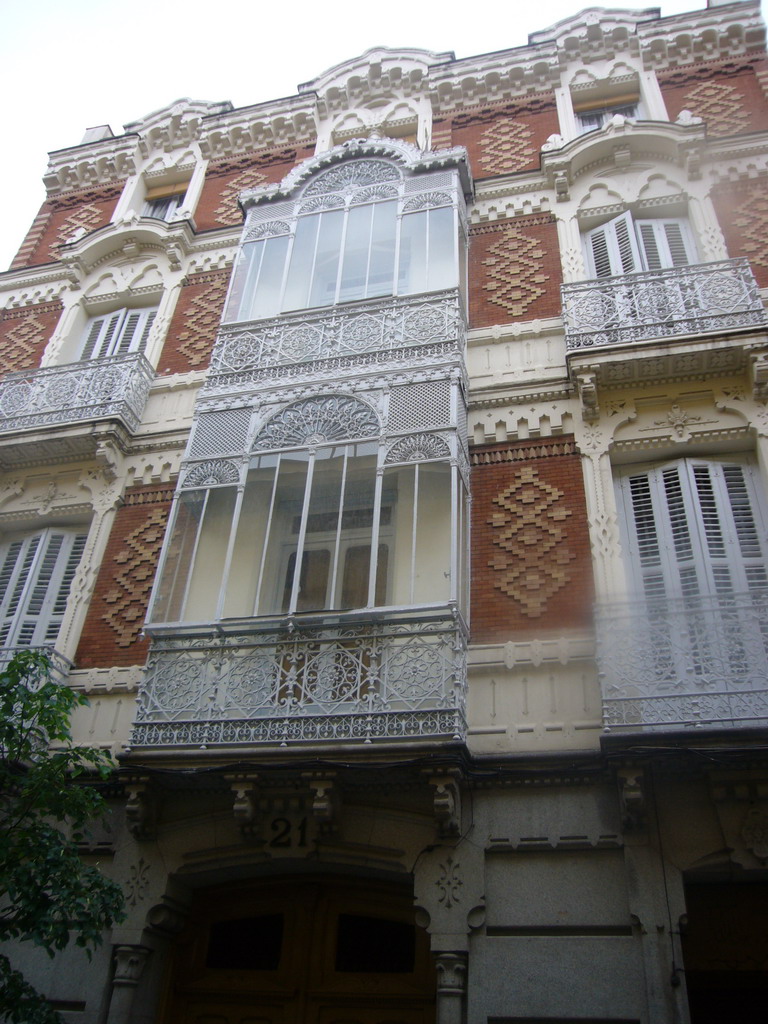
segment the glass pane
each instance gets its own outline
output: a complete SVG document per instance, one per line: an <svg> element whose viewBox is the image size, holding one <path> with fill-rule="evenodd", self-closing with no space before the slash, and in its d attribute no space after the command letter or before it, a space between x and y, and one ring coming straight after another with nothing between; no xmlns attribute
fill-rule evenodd
<svg viewBox="0 0 768 1024"><path fill-rule="evenodd" d="M331 305L336 301L336 289L339 272L341 243L344 213L341 209L322 213L318 238L314 269L308 305L312 307L318 306Z"/></svg>
<svg viewBox="0 0 768 1024"><path fill-rule="evenodd" d="M173 622L180 621L183 602L188 580L199 526L203 513L206 490L182 492L177 502L175 517L167 547L167 553L150 619L156 622Z"/></svg>
<svg viewBox="0 0 768 1024"><path fill-rule="evenodd" d="M217 607L226 555L232 523L237 488L227 487L209 490L193 566L189 590L183 615L185 621L211 622L216 616Z"/></svg>
<svg viewBox="0 0 768 1024"><path fill-rule="evenodd" d="M339 297L340 302L362 299L366 296L366 290L371 237L371 230L373 207L369 205L351 207L347 220L344 256Z"/></svg>
<svg viewBox="0 0 768 1024"><path fill-rule="evenodd" d="M445 603L450 599L451 545L451 468L446 462L419 465L414 586L414 603L419 604Z"/></svg>
<svg viewBox="0 0 768 1024"><path fill-rule="evenodd" d="M366 297L370 297L393 294L394 289L394 270L397 205L396 201L376 204L373 208L374 212Z"/></svg>
<svg viewBox="0 0 768 1024"><path fill-rule="evenodd" d="M298 544L310 456L307 452L282 453L279 463L277 484L275 489L272 519L267 537L263 577L256 614L274 614L283 611L284 592L290 557L296 550ZM295 556L293 564L295 570Z"/></svg>
<svg viewBox="0 0 768 1024"><path fill-rule="evenodd" d="M267 455L253 459L248 475L237 530L223 614L227 617L247 617L254 614L260 572L269 522L274 480L278 459L278 455Z"/></svg>
<svg viewBox="0 0 768 1024"><path fill-rule="evenodd" d="M280 295L288 246L289 237L284 235L266 239L260 272L248 319L267 318L278 314L280 306Z"/></svg>
<svg viewBox="0 0 768 1024"><path fill-rule="evenodd" d="M308 304L311 277L320 218L320 214L313 214L299 219L296 229L282 308L286 310L305 308Z"/></svg>
<svg viewBox="0 0 768 1024"><path fill-rule="evenodd" d="M224 319L227 323L248 318L248 301L247 296L251 294L258 272L263 252L263 240L243 245L234 274L232 286Z"/></svg>
<svg viewBox="0 0 768 1024"><path fill-rule="evenodd" d="M455 264L455 247L454 210L449 207L428 210L429 240L428 273L428 290L439 290L456 287L457 279Z"/></svg>
<svg viewBox="0 0 768 1024"><path fill-rule="evenodd" d="M399 294L409 294L427 291L426 245L427 211L416 212L402 217L399 264L398 289Z"/></svg>
<svg viewBox="0 0 768 1024"><path fill-rule="evenodd" d="M389 537L388 564L388 604L403 606L412 604L411 589L413 532L413 514L415 465L386 469L383 477L382 500L380 519L380 539L382 543Z"/></svg>

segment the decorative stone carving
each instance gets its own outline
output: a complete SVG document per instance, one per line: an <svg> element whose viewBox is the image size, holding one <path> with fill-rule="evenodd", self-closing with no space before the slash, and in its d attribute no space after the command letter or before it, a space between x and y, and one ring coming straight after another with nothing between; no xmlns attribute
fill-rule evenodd
<svg viewBox="0 0 768 1024"><path fill-rule="evenodd" d="M126 901L130 906L134 906L143 901L146 895L149 883L150 864L140 856L139 860L130 867L127 880L125 885Z"/></svg>
<svg viewBox="0 0 768 1024"><path fill-rule="evenodd" d="M464 882L462 876L461 866L450 854L440 866L440 873L435 883L438 891L438 902L444 905L445 909L450 909L461 901L461 893Z"/></svg>
<svg viewBox="0 0 768 1024"><path fill-rule="evenodd" d="M251 837L257 833L259 825L255 795L257 775L249 773L242 775L227 776L234 797L233 806L233 814L240 827L242 834L247 837Z"/></svg>

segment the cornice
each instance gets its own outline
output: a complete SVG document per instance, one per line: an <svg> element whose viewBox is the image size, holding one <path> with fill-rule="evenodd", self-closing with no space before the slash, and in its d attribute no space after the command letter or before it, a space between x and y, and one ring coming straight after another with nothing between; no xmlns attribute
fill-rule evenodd
<svg viewBox="0 0 768 1024"><path fill-rule="evenodd" d="M203 158L213 160L282 147L313 145L316 135L314 95L300 95L235 109L223 115L211 116L203 120L198 140Z"/></svg>
<svg viewBox="0 0 768 1024"><path fill-rule="evenodd" d="M43 181L49 196L55 196L65 192L124 180L136 172L137 138L134 134L117 138L111 138L49 153L49 162Z"/></svg>
<svg viewBox="0 0 768 1024"><path fill-rule="evenodd" d="M315 94L318 118L324 119L342 110L368 105L371 101L387 97L404 99L425 94L431 68L449 64L455 59L452 52L439 53L412 48L393 49L377 47L329 69L313 80L298 86L301 94Z"/></svg>

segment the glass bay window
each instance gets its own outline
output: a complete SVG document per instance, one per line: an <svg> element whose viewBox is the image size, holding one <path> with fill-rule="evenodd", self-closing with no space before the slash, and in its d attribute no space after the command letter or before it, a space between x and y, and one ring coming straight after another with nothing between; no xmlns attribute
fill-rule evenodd
<svg viewBox="0 0 768 1024"><path fill-rule="evenodd" d="M445 460L382 466L386 451L377 439L319 446L315 449L254 453L248 462L244 484L181 490L152 614L155 622L200 622L302 613L340 612L385 607L407 607L462 604L462 566L458 566L460 536L463 531L465 490L456 466Z"/></svg>
<svg viewBox="0 0 768 1024"><path fill-rule="evenodd" d="M369 161L361 161L357 183L352 175L341 192L322 192L323 175L316 180L312 196L290 204L290 219L277 219L260 207L251 212L225 313L224 322L253 321L282 313L392 295L409 295L455 288L459 283L460 231L457 184L449 173L433 174L414 180L426 190L420 194L407 191L405 182L370 185ZM339 185L332 177L327 188Z"/></svg>

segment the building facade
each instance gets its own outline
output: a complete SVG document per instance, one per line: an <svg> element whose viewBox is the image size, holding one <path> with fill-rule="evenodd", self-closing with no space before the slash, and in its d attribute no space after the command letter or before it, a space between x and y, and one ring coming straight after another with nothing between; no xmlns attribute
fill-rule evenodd
<svg viewBox="0 0 768 1024"><path fill-rule="evenodd" d="M374 48L301 86L295 96L249 107L181 100L125 127L90 129L81 145L50 154L46 201L0 287L0 624L4 648L49 647L58 672L91 700L74 721L77 739L110 748L120 766L109 792L113 817L82 853L124 885L127 914L88 965L74 950L50 962L20 949L17 961L69 1022L224 1024L525 1024L568 1021L655 1024L761 1019L768 988L768 750L768 316L768 64L758 0L741 0L663 19L657 10L586 10L530 37L528 46L459 60L450 53Z"/></svg>

